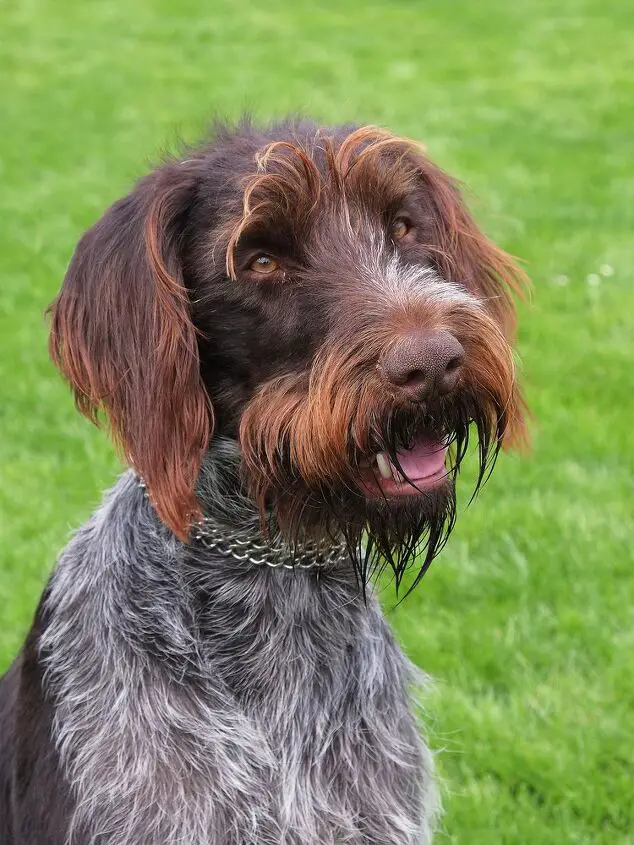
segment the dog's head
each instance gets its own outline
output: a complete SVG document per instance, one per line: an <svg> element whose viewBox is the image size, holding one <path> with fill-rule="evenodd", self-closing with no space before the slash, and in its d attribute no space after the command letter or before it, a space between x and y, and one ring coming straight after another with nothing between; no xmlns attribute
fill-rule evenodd
<svg viewBox="0 0 634 845"><path fill-rule="evenodd" d="M455 479L471 432L477 433L481 481L503 444L515 445L524 437L523 404L516 382L511 346L515 328L511 292L520 288L524 277L511 260L476 228L454 184L414 143L372 127L325 130L297 121L260 131L246 124L235 130L219 130L212 143L158 168L108 211L81 239L52 312L51 354L74 388L79 409L94 420L102 408L124 453L147 484L160 517L183 540L201 511L194 492L201 459L214 433L234 438L241 448L243 484L260 508L291 538L342 530L355 547L365 531L372 547L393 562L398 575L426 537L425 569L453 524Z"/></svg>

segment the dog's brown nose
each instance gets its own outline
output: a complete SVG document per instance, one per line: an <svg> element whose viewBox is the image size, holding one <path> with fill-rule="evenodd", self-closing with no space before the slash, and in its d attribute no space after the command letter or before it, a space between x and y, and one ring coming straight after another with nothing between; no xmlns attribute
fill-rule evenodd
<svg viewBox="0 0 634 845"><path fill-rule="evenodd" d="M447 331L414 329L401 336L395 344L381 356L378 367L383 376L393 385L397 386L412 399L421 400L450 393L456 386L465 357L464 349L458 340Z"/></svg>

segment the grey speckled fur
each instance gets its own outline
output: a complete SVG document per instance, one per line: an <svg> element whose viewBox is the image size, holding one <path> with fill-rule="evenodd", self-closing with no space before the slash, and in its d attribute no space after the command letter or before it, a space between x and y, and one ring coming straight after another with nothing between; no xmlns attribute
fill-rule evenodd
<svg viewBox="0 0 634 845"><path fill-rule="evenodd" d="M48 689L55 706L54 735L77 802L69 842L96 845L367 845L419 845L430 841L437 805L430 752L419 738L409 696L418 674L398 648L373 595L364 603L350 567L322 574L247 567L198 547L185 547L162 526L130 471L109 492L104 504L72 540L59 560L46 606L50 621L40 644ZM223 521L244 524L255 518L249 501L235 498L232 469L236 450L219 440L202 470L200 490L208 510Z"/></svg>

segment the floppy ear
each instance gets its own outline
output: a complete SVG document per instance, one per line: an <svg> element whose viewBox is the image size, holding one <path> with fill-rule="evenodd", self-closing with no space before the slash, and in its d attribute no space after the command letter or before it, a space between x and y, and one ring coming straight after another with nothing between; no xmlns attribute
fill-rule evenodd
<svg viewBox="0 0 634 845"><path fill-rule="evenodd" d="M196 332L190 316L190 305L183 281L179 253L184 223L197 185L194 163L171 163L142 180L131 194L113 205L80 240L66 275L61 292L50 308L52 319L49 347L52 359L72 385L78 409L96 424L101 409L106 413L117 445L145 482L160 518L182 539L186 539L191 521L201 514L194 492L202 455L207 446L213 425L212 408L200 375Z"/></svg>

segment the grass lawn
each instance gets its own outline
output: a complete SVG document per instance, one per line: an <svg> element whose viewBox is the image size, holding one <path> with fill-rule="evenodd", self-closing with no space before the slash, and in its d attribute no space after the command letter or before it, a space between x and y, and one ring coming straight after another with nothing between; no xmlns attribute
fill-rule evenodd
<svg viewBox="0 0 634 845"><path fill-rule="evenodd" d="M534 282L533 301L521 310L520 351L529 400L536 418L532 457L504 457L477 501L462 513L450 544L415 594L390 616L409 654L437 680L427 700L427 722L444 784L446 813L438 843L497 845L623 845L634 841L634 576L632 506L634 487L634 5L600 0L480 0L368 0L250 2L246 0L147 0L79 3L68 0L8 0L0 12L0 179L0 668L6 667L19 646L56 553L88 514L119 469L106 439L75 413L69 394L47 360L43 309L57 291L77 236L176 138L196 139L213 113L236 117L245 108L264 118L300 110L322 119L376 122L426 142L431 155L468 185L475 214L492 236L525 261Z"/></svg>

